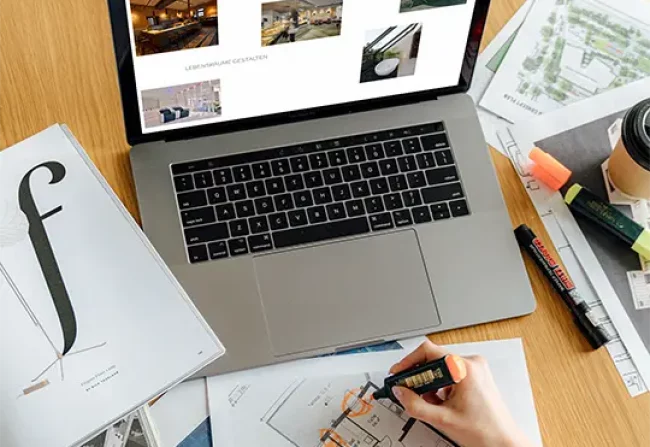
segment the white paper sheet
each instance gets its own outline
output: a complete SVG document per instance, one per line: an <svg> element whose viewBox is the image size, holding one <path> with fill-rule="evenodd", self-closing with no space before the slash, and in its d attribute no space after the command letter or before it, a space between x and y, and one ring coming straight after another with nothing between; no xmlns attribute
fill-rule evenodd
<svg viewBox="0 0 650 447"><path fill-rule="evenodd" d="M439 435L418 423L406 435L400 444L396 442L378 444L378 440L403 435L402 428L408 418L401 414L398 407L384 402L371 408L364 402L356 401L345 392L368 383L381 381L390 367L404 356L404 351L387 352L308 360L209 378L208 387L214 447L231 447L263 444L268 447L312 447L320 445L321 429L330 429L333 417L340 420L333 432L342 438L359 440L358 445L403 445L408 447L451 445ZM517 423L535 445L542 445L521 339L447 346L450 351L461 355L480 354L487 358L498 386ZM357 425L347 417L339 418L346 407L353 407L354 413L365 416L357 421Z"/></svg>
<svg viewBox="0 0 650 447"><path fill-rule="evenodd" d="M618 0L614 1L586 0L559 1L553 0L537 0L495 77L482 98L480 105L505 119L516 123L525 118L531 118L643 78L650 76L650 3L644 0Z"/></svg>
<svg viewBox="0 0 650 447"><path fill-rule="evenodd" d="M650 82L649 78L553 112L525 123L519 124L499 132L500 138L547 229L568 271L587 303L592 307L614 339L607 347L612 358L631 395L635 396L647 391L646 383L650 383L650 355L619 299L600 263L559 193L551 192L533 178L528 171L528 155L536 142L589 123L632 106L641 98L650 94Z"/></svg>
<svg viewBox="0 0 650 447"><path fill-rule="evenodd" d="M497 133L500 128L511 123L479 105L480 101L495 75L507 51L535 0L527 0L494 38L478 57L470 88L468 92L476 105L478 115L487 143L496 149L505 154L499 142Z"/></svg>

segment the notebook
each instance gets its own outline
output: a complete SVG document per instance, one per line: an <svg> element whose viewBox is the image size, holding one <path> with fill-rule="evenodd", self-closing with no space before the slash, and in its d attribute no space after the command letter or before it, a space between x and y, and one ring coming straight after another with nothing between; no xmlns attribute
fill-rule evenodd
<svg viewBox="0 0 650 447"><path fill-rule="evenodd" d="M38 446L65 447L81 444L155 397L224 354L224 348L146 238L66 127L56 125L0 153L0 359L0 445L8 447Z"/></svg>

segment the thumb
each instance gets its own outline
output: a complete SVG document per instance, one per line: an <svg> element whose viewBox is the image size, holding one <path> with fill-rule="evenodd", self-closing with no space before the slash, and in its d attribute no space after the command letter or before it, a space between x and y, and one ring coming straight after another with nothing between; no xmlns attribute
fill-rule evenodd
<svg viewBox="0 0 650 447"><path fill-rule="evenodd" d="M437 405L429 403L420 396L408 388L402 387L393 387L392 392L399 401L411 417L428 423L442 429L445 424L449 419L449 409L441 405Z"/></svg>

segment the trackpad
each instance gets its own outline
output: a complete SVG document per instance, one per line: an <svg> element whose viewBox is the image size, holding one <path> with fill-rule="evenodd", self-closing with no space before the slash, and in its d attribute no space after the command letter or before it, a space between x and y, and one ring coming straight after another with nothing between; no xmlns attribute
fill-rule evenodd
<svg viewBox="0 0 650 447"><path fill-rule="evenodd" d="M255 258L256 273L272 348L276 356L300 353L321 348L348 346L364 341L379 340L409 331L413 331L439 325L440 321L416 234L413 230L399 232L318 246L302 248L286 252L266 255Z"/></svg>

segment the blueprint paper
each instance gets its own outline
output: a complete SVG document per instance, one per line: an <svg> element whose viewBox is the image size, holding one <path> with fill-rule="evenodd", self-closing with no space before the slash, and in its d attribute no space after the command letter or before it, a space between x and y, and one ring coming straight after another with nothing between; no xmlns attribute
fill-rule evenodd
<svg viewBox="0 0 650 447"><path fill-rule="evenodd" d="M475 103L478 115L487 143L496 149L505 154L499 142L497 132L501 127L512 123L478 105L480 101L495 75L514 40L520 27L524 21L535 0L527 0L478 57L470 88L467 93L471 96Z"/></svg>
<svg viewBox="0 0 650 447"><path fill-rule="evenodd" d="M389 368L404 356L405 351L394 351L293 362L289 364L208 378L208 387L214 447L230 447L263 444L268 447L311 447L333 445L323 438L338 441L340 445L379 447L389 446L412 447L429 446L446 447L454 444L432 429L418 422L409 428L408 416L388 401L377 402L364 398L354 398L365 389L364 397L374 388L382 384ZM487 358L498 386L517 423L532 441L534 445L542 445L521 339L446 346L448 350L461 355L480 354Z"/></svg>
<svg viewBox="0 0 650 447"><path fill-rule="evenodd" d="M525 118L531 118L650 76L650 2L643 0L537 0L530 12L501 67L488 88L480 103L485 108L511 122L518 122Z"/></svg>
<svg viewBox="0 0 650 447"><path fill-rule="evenodd" d="M0 445L15 447L29 446L68 447L89 439L217 358L224 351L219 342L133 220L68 131L59 125L52 127L0 153L0 224L3 228L0 239L0 359Z"/></svg>
<svg viewBox="0 0 650 447"><path fill-rule="evenodd" d="M611 150L607 130L624 112L650 93L650 78L648 78L534 119L526 123L515 125L498 134L546 227L568 271L584 298L614 338L607 348L630 394L634 396L645 392L650 381L650 310L636 311L626 275L627 270L638 270L639 260L635 253L622 247L612 238L583 220L576 221L559 193L553 193L537 182L530 174L528 156L531 149L537 144L574 170L572 181L578 181L593 189L606 200L607 196L600 166Z"/></svg>

